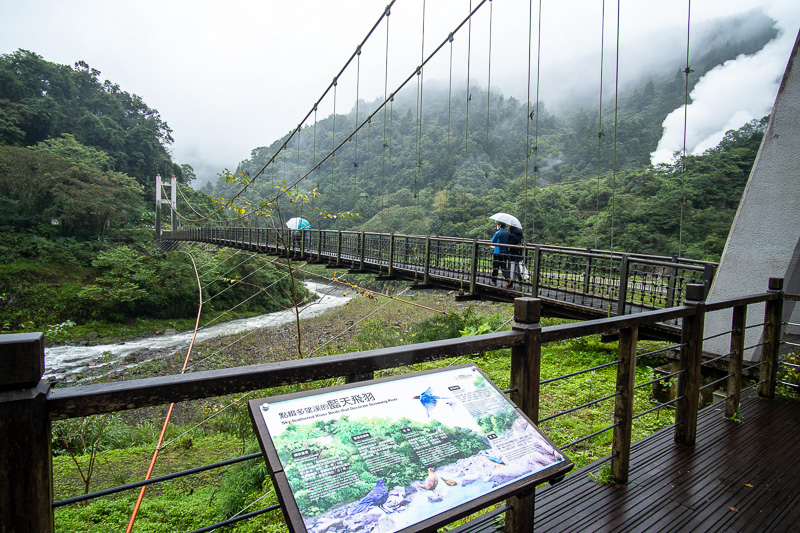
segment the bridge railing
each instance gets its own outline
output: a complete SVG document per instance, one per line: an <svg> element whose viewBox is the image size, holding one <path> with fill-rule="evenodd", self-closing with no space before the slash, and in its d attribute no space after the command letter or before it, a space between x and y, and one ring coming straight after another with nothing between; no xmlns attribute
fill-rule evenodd
<svg viewBox="0 0 800 533"><path fill-rule="evenodd" d="M351 231L308 229L294 232L286 228L189 228L163 233L162 239L200 241L281 255L289 255L353 270L409 279L424 283L435 281L470 294L498 290L491 289L494 245L488 241L437 236L424 236ZM691 284L702 284L707 292L715 273L716 263L686 259L527 243L508 247L517 254L509 253L506 274L520 271L518 264L511 270L511 263L521 262L527 268L528 278L515 277L509 288L501 274L497 284L507 297L528 296L557 300L567 305L603 311L608 316L672 307L684 304L686 287Z"/></svg>
<svg viewBox="0 0 800 533"><path fill-rule="evenodd" d="M302 384L331 378L368 379L376 372L407 367L419 363L447 360L511 347L509 393L512 400L559 443L558 427L550 426L552 419L605 403L611 425L562 445L567 448L611 431L611 474L621 484L628 480L633 421L653 411L675 405L675 442L693 446L696 439L697 415L700 408L701 370L704 317L706 312L767 304L764 314L765 333L758 386L760 396L772 397L775 393L783 300L781 280L771 280L769 292L705 305L705 286L698 284L688 286L686 305L635 314L546 327L540 326L541 299L517 298L514 307L515 323L511 331L353 353L120 382L50 389L49 382L41 379L44 371L44 353L41 333L0 336L0 457L4 458L0 488L0 530L50 531L54 528L52 508L130 488L126 486L101 491L85 497L52 503L53 483L51 458L52 421L213 397L247 391L263 390L266 397L272 387ZM542 379L542 345L615 331L620 339L616 358L601 367L617 368L614 390L559 413L546 412L544 388L602 368L595 367L558 377ZM674 375L635 384L636 360L647 355L638 352L638 329L667 320L681 320L681 343L670 348L680 353ZM743 324L740 311L735 311L730 331L732 351L729 358L728 404L737 405L742 386L741 370ZM633 412L633 397L636 391L673 376L677 381L677 397L638 414ZM507 530L516 533L533 530L533 495L515 498L507 509ZM213 464L210 468L258 458L255 454ZM253 516L276 509L274 505L242 516ZM195 469L157 480L195 473ZM226 240L238 237L233 234L225 234Z"/></svg>

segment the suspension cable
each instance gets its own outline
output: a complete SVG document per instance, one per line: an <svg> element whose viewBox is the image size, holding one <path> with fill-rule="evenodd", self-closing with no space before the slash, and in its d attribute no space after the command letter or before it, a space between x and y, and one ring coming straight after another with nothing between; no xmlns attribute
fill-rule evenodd
<svg viewBox="0 0 800 533"><path fill-rule="evenodd" d="M678 258L682 253L682 239L683 233L684 211L686 201L685 188L687 165L687 152L686 148L687 136L689 93L689 76L692 71L689 64L690 52L691 4L691 0L688 0L687 19L686 61L685 74L685 93L684 116L683 144L682 157L681 197L680 206L679 233Z"/></svg>
<svg viewBox="0 0 800 533"><path fill-rule="evenodd" d="M529 21L528 44L527 79L527 108L525 122L526 120L526 142L525 175L525 190L524 225L526 230L531 229L530 235L532 236L532 230L528 222L529 200L528 202L529 184L529 170L531 153L530 146L530 123L532 119L531 102L530 104L531 90L532 36L532 30L533 0L529 0Z"/></svg>
<svg viewBox="0 0 800 533"><path fill-rule="evenodd" d="M534 163L533 170L534 174L533 193L533 203L532 226L531 238L535 243L536 227L536 215L537 207L536 203L538 178L539 172L538 162L539 154L539 124L540 112L539 108L540 100L540 80L541 62L542 10L542 0L539 0L538 19L537 56L536 89L535 118L534 159Z"/></svg>
<svg viewBox="0 0 800 533"><path fill-rule="evenodd" d="M383 138L382 159L381 182L381 215L380 219L381 225L381 232L385 232L384 215L385 203L384 205L385 195L386 159L386 153L388 146L386 138L387 120L387 110L385 106L383 109ZM384 90L384 102L388 97L388 74L389 52L389 24L390 6L386 7L386 34L385 57Z"/></svg>
<svg viewBox="0 0 800 533"><path fill-rule="evenodd" d="M617 170L618 125L619 91L619 66L620 44L620 20L621 0L617 0L617 18L616 33L615 88L614 130L614 140L613 157L612 180L611 210L610 231L610 251L614 252L614 232L615 210L615 198Z"/></svg>
<svg viewBox="0 0 800 533"><path fill-rule="evenodd" d="M595 248L599 248L599 219L600 209L599 205L601 178L601 162L602 148L603 126L602 121L603 99L604 50L605 14L605 0L602 3L601 25L600 68L599 94L598 129L597 173L596 194L596 209L594 231L595 229Z"/></svg>
<svg viewBox="0 0 800 533"><path fill-rule="evenodd" d="M352 210L355 211L357 203L357 187L358 165L358 135L356 132L354 143L354 155L353 166L354 170L353 181L353 205ZM357 127L358 125L360 97L360 68L361 48L358 46L357 53L358 57L357 62L356 102L355 125Z"/></svg>
<svg viewBox="0 0 800 533"><path fill-rule="evenodd" d="M490 0L489 9L488 57L487 88L487 105L486 128L486 157L487 161L485 175L486 184L488 185L489 171L491 167L490 146L490 139L489 135L490 125L490 111L491 89L491 68L492 52L493 4ZM487 210L489 207L487 202L487 204Z"/></svg>
<svg viewBox="0 0 800 533"><path fill-rule="evenodd" d="M414 181L414 191L413 196L418 219L419 217L419 184L422 164L421 155L422 122L423 104L423 70L420 66L416 72L418 81L417 86L417 121L416 144L417 152L416 169ZM426 1L423 0L422 11L422 27L420 64L424 64L425 20L426 22Z"/></svg>

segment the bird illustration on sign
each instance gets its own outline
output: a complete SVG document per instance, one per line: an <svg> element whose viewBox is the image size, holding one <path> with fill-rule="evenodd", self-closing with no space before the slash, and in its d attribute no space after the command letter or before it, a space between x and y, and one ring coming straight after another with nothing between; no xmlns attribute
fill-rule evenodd
<svg viewBox="0 0 800 533"><path fill-rule="evenodd" d="M375 486L365 497L360 500L350 512L350 515L366 511L372 507L377 507L385 512L390 513L391 511L383 506L386 502L388 498L388 491L384 483L384 480L379 478L376 482Z"/></svg>
<svg viewBox="0 0 800 533"><path fill-rule="evenodd" d="M449 400L450 398L446 397L436 396L433 392L432 387L428 387L425 391L420 394L413 397L414 399L418 399L426 411L428 417L430 417L433 410L437 405L438 400ZM450 401L446 402L451 408L455 406L455 402Z"/></svg>

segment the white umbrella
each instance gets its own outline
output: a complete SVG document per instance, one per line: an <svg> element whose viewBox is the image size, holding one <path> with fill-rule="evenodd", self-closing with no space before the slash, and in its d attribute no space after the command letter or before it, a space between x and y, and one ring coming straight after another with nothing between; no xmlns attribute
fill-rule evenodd
<svg viewBox="0 0 800 533"><path fill-rule="evenodd" d="M290 218L286 223L287 228L292 229L305 229L310 228L310 223L306 219L298 217Z"/></svg>
<svg viewBox="0 0 800 533"><path fill-rule="evenodd" d="M518 219L512 215L505 213L501 212L493 215L489 218L502 223L522 229L522 225Z"/></svg>

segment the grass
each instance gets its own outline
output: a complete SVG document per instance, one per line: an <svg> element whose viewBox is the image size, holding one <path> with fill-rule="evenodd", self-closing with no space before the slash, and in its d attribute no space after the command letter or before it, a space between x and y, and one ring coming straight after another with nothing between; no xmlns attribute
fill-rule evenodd
<svg viewBox="0 0 800 533"><path fill-rule="evenodd" d="M450 295L420 292L402 297L418 304L414 307L396 300L359 298L323 316L304 321L304 351L309 357L431 340L447 331L506 328L513 311L512 305L485 302L455 303ZM138 531L188 530L217 522L252 504L248 511L261 508L277 501L261 459L238 466L184 478L149 488L137 522ZM245 403L247 399L300 391L303 386L293 386L179 404L165 441L172 443L160 454L154 476L249 453L258 449ZM164 408L155 408L119 413L109 429L111 442L99 454L91 491L141 479L151 456ZM118 530L125 527L138 490L56 510L56 531ZM228 338L195 348L200 355L219 350L212 367L222 367L294 358L291 325L260 338L249 338L224 351L218 347L232 343ZM614 392L616 371L613 366L543 386L540 409L542 418ZM542 349L542 379L546 379L609 362L616 358L616 344L600 343L599 336L547 344ZM559 446L612 425L613 399L542 424L543 431ZM501 390L510 387L510 350L500 350L463 358L445 360L380 372L377 377L471 362L480 367ZM578 468L610 454L611 430L564 450ZM56 500L82 493L83 484L69 456L54 457ZM230 531L287 531L280 512L275 512L231 526ZM634 421L634 441L672 423L671 413L655 412ZM126 377L175 373L181 355L142 365ZM641 412L652 407L648 388L635 393L635 412ZM637 384L652 379L652 370L642 363L636 370ZM338 384L342 380L326 380L309 386L324 387ZM561 322L553 319L544 319L544 326ZM448 316L434 310L447 308Z"/></svg>

